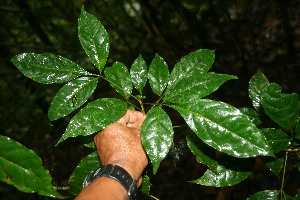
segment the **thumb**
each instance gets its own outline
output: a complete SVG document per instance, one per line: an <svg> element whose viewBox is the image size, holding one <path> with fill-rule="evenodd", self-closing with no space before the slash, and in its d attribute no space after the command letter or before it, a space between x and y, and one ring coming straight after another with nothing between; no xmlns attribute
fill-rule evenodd
<svg viewBox="0 0 300 200"><path fill-rule="evenodd" d="M142 117L134 123L131 125L131 128L141 129L141 127L146 117L144 116Z"/></svg>

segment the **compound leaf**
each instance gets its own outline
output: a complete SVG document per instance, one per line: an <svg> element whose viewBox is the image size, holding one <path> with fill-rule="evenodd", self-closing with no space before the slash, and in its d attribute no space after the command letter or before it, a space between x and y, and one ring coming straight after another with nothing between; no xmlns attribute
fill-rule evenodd
<svg viewBox="0 0 300 200"><path fill-rule="evenodd" d="M101 72L104 67L106 63L109 52L109 37L104 27L101 23L96 17L89 13L84 10L84 7L82 7L81 12L81 14L78 20L78 36L82 46L91 61L98 69Z"/></svg>
<svg viewBox="0 0 300 200"><path fill-rule="evenodd" d="M54 188L51 183L51 177L48 171L42 167L42 161L38 155L34 152L32 150L28 149L21 144L9 138L4 136L0 136L0 180L12 185L22 192L32 193L36 192L40 195L48 196L50 197L63 198Z"/></svg>
<svg viewBox="0 0 300 200"><path fill-rule="evenodd" d="M65 132L60 139L57 144L70 137L74 137L82 135L85 136L92 134L103 129L110 124L115 122L124 115L127 109L126 103L118 99L112 98L103 98L94 101L90 103L85 107L78 112L70 121L67 127Z"/></svg>
<svg viewBox="0 0 300 200"><path fill-rule="evenodd" d="M188 75L194 71L194 70L198 70L202 72L207 72L211 67L214 61L215 57L214 51L213 50L203 49L199 49L199 50L192 52L189 54L185 56L177 63L175 65L170 75L170 79L169 84L170 86L174 81L179 80L183 77L190 76Z"/></svg>
<svg viewBox="0 0 300 200"><path fill-rule="evenodd" d="M169 117L161 107L162 106L156 106L149 110L147 114L146 113L146 118L142 125L141 130L141 137L143 145L146 151L153 166L153 173L156 174L158 168L161 162L166 156L168 153L172 143L174 134L172 125L171 121Z"/></svg>
<svg viewBox="0 0 300 200"><path fill-rule="evenodd" d="M292 131L296 124L299 117L299 108L298 104L299 102L299 98L298 94L282 94L281 91L281 86L277 84L273 83L265 87L265 88L263 92L261 102L265 112L272 120L282 127L288 130Z"/></svg>
<svg viewBox="0 0 300 200"><path fill-rule="evenodd" d="M101 164L98 156L97 152L92 152L92 153L83 158L75 169L70 177L69 182L69 188L72 194L75 195L79 194L81 192L83 184L83 182L85 178L91 171L96 169L100 167Z"/></svg>
<svg viewBox="0 0 300 200"><path fill-rule="evenodd" d="M260 155L266 156L269 155L274 156L265 138L254 124L250 121L248 117L243 114L236 108L225 103L206 99L200 99L195 102L169 106L178 111L192 130L194 131L197 136L207 144L220 151L235 157L252 157Z"/></svg>
<svg viewBox="0 0 300 200"><path fill-rule="evenodd" d="M76 109L83 105L92 94L94 91L97 85L99 78L89 77L81 77L70 82L63 86L58 92L54 98L49 109L48 113L48 117L50 121L56 120L69 114Z"/></svg>
<svg viewBox="0 0 300 200"><path fill-rule="evenodd" d="M169 72L168 67L166 63L163 59L163 58L156 54L149 67L149 69L148 76L150 85L154 93L160 96L161 96L163 92L167 85L169 78Z"/></svg>
<svg viewBox="0 0 300 200"><path fill-rule="evenodd" d="M217 74L212 72L204 73L200 71L194 71L191 74L184 76L172 83L172 85L169 85L165 93L164 97L164 101L169 101L174 103L191 102L197 99L199 99L213 92L219 88L223 83L231 79L236 79L237 77L231 75L221 74Z"/></svg>
<svg viewBox="0 0 300 200"><path fill-rule="evenodd" d="M134 62L131 67L130 72L131 77L133 85L142 95L142 91L147 81L148 74L147 70L147 66L145 61L141 55L134 61Z"/></svg>
<svg viewBox="0 0 300 200"><path fill-rule="evenodd" d="M261 96L264 89L264 88L270 84L265 75L260 71L259 71L250 79L249 84L248 92L249 90L249 96L255 109L260 112L261 110Z"/></svg>
<svg viewBox="0 0 300 200"><path fill-rule="evenodd" d="M279 198L279 192L281 191L275 190L264 190L266 191L261 191L254 194L248 198L246 199L249 200L278 200Z"/></svg>
<svg viewBox="0 0 300 200"><path fill-rule="evenodd" d="M42 54L26 53L21 54L17 55L11 59L14 65L27 77L32 79L37 82L45 84L60 83L66 82L76 78L80 76L91 75L91 74L72 61L68 59L58 55L47 53Z"/></svg>
<svg viewBox="0 0 300 200"><path fill-rule="evenodd" d="M132 90L132 83L130 75L127 68L123 63L119 62L115 62L112 67L107 67L104 71L106 78L110 83L113 88L125 98L127 99L130 97Z"/></svg>

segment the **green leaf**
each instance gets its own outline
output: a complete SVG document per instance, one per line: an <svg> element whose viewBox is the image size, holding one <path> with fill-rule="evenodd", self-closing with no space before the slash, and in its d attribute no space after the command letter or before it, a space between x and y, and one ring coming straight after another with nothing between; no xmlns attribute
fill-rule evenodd
<svg viewBox="0 0 300 200"><path fill-rule="evenodd" d="M234 185L240 182L248 177L253 169L254 165L254 159L246 159L236 158L226 155L216 156L216 151L212 148L206 144L201 141L196 135L191 133L187 135L187 143L192 152L196 157L197 161L208 166L209 168L202 177L198 179L191 182L203 185L217 187L222 187Z"/></svg>
<svg viewBox="0 0 300 200"><path fill-rule="evenodd" d="M9 138L4 136L0 136L0 180L12 185L22 192L32 193L36 192L40 195L59 198L63 198L54 188L51 183L51 177L48 171L42 167L42 161L38 155L34 152L32 150L28 149L21 144Z"/></svg>
<svg viewBox="0 0 300 200"><path fill-rule="evenodd" d="M191 129L195 132L197 136L207 144L220 151L235 157L252 157L260 155L266 156L269 155L274 156L266 140L257 127L244 115L236 108L225 103L206 99L200 99L191 103L186 103L178 105L171 105L171 107L177 110L185 120Z"/></svg>
<svg viewBox="0 0 300 200"><path fill-rule="evenodd" d="M261 96L263 92L264 88L270 84L265 75L260 71L259 71L250 79L248 91L249 91L249 96L255 109L260 112L261 110Z"/></svg>
<svg viewBox="0 0 300 200"><path fill-rule="evenodd" d="M24 53L15 56L11 60L16 67L26 76L32 79L37 82L45 84L60 83L66 82L76 78L80 76L91 75L91 74L72 61L68 59L58 55L48 53L40 54L28 53Z"/></svg>
<svg viewBox="0 0 300 200"><path fill-rule="evenodd" d="M282 127L288 130L292 131L296 124L299 117L299 108L298 104L299 102L299 98L298 94L282 94L281 92L281 88L278 84L272 83L265 88L263 92L261 102L264 109L267 115L275 122Z"/></svg>
<svg viewBox="0 0 300 200"><path fill-rule="evenodd" d="M257 126L261 124L262 124L262 120L260 118L260 114L254 110L250 108L245 107L243 108L238 109L251 120L251 122Z"/></svg>
<svg viewBox="0 0 300 200"><path fill-rule="evenodd" d="M166 87L169 80L169 72L168 67L166 63L163 59L163 58L156 54L149 67L149 69L148 76L150 85L154 93L160 96L161 96L163 92Z"/></svg>
<svg viewBox="0 0 300 200"><path fill-rule="evenodd" d="M152 183L151 185L150 179L146 174L143 178L142 182L141 189L140 191L144 194L148 196L150 192L150 190Z"/></svg>
<svg viewBox="0 0 300 200"><path fill-rule="evenodd" d="M108 57L110 44L109 43L109 37L104 27L101 23L96 17L89 13L84 10L84 7L82 7L81 12L80 18L78 20L78 36L82 46L91 61L98 69L101 72L105 65Z"/></svg>
<svg viewBox="0 0 300 200"><path fill-rule="evenodd" d="M92 94L94 91L97 85L99 78L89 77L81 77L70 82L63 86L58 92L54 98L49 109L48 113L48 117L50 121L56 120L69 114L76 109L83 105Z"/></svg>
<svg viewBox="0 0 300 200"><path fill-rule="evenodd" d="M164 96L164 101L169 101L174 103L191 102L195 100L199 99L213 92L219 88L223 83L231 79L236 79L236 77L234 76L223 74L218 74L210 72L206 73L199 71L193 71L193 73L182 77L168 86Z"/></svg>
<svg viewBox="0 0 300 200"><path fill-rule="evenodd" d="M156 174L158 168L161 162L166 156L168 153L170 148L173 141L174 134L172 124L170 118L160 106L156 106L149 110L147 114L146 113L146 118L142 125L141 130L141 137L143 145L146 151L153 166L153 174Z"/></svg>
<svg viewBox="0 0 300 200"><path fill-rule="evenodd" d="M291 142L292 138L290 138L287 134L282 131L278 129L270 128L264 128L266 129L261 129L262 132L265 136L270 146L273 150L276 154L277 153L287 148L291 145Z"/></svg>
<svg viewBox="0 0 300 200"><path fill-rule="evenodd" d="M276 158L270 157L264 157L265 162L267 166L274 175L278 178L280 178L280 173L283 166L283 157L281 153L281 155L277 154L276 153Z"/></svg>
<svg viewBox="0 0 300 200"><path fill-rule="evenodd" d="M130 97L132 90L132 83L130 75L128 72L127 68L123 63L119 62L115 62L112 67L107 67L104 72L107 80L108 80L113 88L125 98L127 99Z"/></svg>
<svg viewBox="0 0 300 200"><path fill-rule="evenodd" d="M280 191L276 190L264 190L266 191L261 191L254 194L248 198L246 199L249 200L277 200L279 199L279 195Z"/></svg>
<svg viewBox="0 0 300 200"><path fill-rule="evenodd" d="M253 160L245 160L245 162L244 163L242 158L234 158L237 160L228 161L228 164L230 164L229 168L225 165L218 165L215 172L209 169L206 171L202 177L196 180L190 181L191 182L207 186L218 187L225 187L235 185L239 183L248 177L251 173L252 168L251 170L249 167L249 163L251 167L252 167L254 163ZM234 166L239 168L234 169L230 169L230 167L234 167Z"/></svg>
<svg viewBox="0 0 300 200"><path fill-rule="evenodd" d="M207 165L209 168L210 169L215 172L217 171L218 163L216 160L216 156L215 153L216 153L215 149L214 149L206 144L201 140L193 133L191 132L192 133L188 133L186 137L187 143L188 146L191 151L196 157L196 158L199 163Z"/></svg>
<svg viewBox="0 0 300 200"><path fill-rule="evenodd" d="M170 80L169 85L171 85L174 81L179 80L183 77L189 76L190 73L193 73L194 69L203 72L207 72L211 67L214 61L215 57L214 51L212 50L205 49L201 49L196 51L192 52L184 57L177 63L176 63L172 72L170 75Z"/></svg>
<svg viewBox="0 0 300 200"><path fill-rule="evenodd" d="M60 139L57 144L61 142L70 137L74 137L82 135L85 136L92 134L99 131L103 129L109 125L115 122L124 115L127 109L126 103L118 99L110 98L103 98L94 101L90 103L85 107L78 112L71 120L65 132Z"/></svg>
<svg viewBox="0 0 300 200"><path fill-rule="evenodd" d="M69 187L70 191L73 195L77 195L81 192L83 184L83 182L86 176L92 171L100 167L101 163L100 164L99 158L97 152L92 152L92 153L83 158L75 169L70 177L69 182Z"/></svg>
<svg viewBox="0 0 300 200"><path fill-rule="evenodd" d="M296 126L295 131L296 135L298 138L299 140L300 138L300 118L299 116Z"/></svg>
<svg viewBox="0 0 300 200"><path fill-rule="evenodd" d="M146 62L144 60L141 55L134 61L134 62L131 67L130 72L131 77L132 81L132 82L134 86L139 92L142 96L142 91L147 81L147 79L148 75Z"/></svg>

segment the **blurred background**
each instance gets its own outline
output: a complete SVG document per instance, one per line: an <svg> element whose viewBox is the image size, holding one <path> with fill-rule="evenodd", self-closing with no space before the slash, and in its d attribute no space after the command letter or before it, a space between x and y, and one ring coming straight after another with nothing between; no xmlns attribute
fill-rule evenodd
<svg viewBox="0 0 300 200"><path fill-rule="evenodd" d="M270 81L280 84L285 92L300 93L300 0L147 0L30 0L0 0L0 134L13 138L33 150L43 159L44 167L50 171L54 184L62 187L66 186L69 177L81 158L92 151L76 140L69 139L57 147L54 146L63 133L72 115L50 123L47 118L47 112L53 97L62 85L41 85L27 78L9 61L14 55L25 52L45 53L49 52L61 55L70 59L89 70L95 70L80 45L77 34L77 21L82 5L102 22L110 37L110 52L108 60L108 66L119 60L129 67L140 53L149 65L156 52L165 59L171 70L181 57L197 49L215 49L216 58L212 71L235 75L240 79L230 81L222 86L212 97L238 107L252 107L248 95L248 84L251 77L260 69ZM235 187L215 188L193 184L186 182L200 177L206 170L205 166L200 165L186 148L184 141L178 138L177 144L160 167L158 174L152 178L153 187L150 194L162 200L168 199L177 200L185 199L232 200L244 199L258 191L268 189L279 189L280 181L266 169L263 163L258 162L253 175ZM31 194L20 193L13 187L0 182L0 199L51 199ZM286 192L293 196L299 188L299 175L293 166L288 171ZM94 98L114 96L107 84L100 82Z"/></svg>

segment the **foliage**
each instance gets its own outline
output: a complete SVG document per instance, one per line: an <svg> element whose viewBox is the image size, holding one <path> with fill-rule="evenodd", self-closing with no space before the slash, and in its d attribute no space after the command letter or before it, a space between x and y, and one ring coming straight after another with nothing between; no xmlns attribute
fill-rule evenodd
<svg viewBox="0 0 300 200"><path fill-rule="evenodd" d="M249 94L255 108L260 113L264 110L267 115L285 131L289 131L288 135L284 132L277 129L264 129L260 130L255 126L262 120L249 109L245 108L240 110L223 102L203 98L215 91L225 82L237 77L229 75L209 72L214 60L214 51L201 49L191 53L181 59L170 73L167 65L163 58L156 54L148 68L141 55L133 63L129 72L127 67L121 62L116 62L110 67L106 66L110 45L107 33L102 24L92 15L88 13L82 8L80 17L78 21L78 36L82 46L91 62L97 69L99 73L91 73L64 57L52 54L44 54L22 53L11 59L14 64L25 76L43 84L62 83L67 82L58 92L53 100L48 113L49 119L52 121L68 115L79 108L81 108L71 120L58 144L70 137L88 136L103 129L120 118L125 113L127 108L134 108L147 114L141 130L142 142L151 162L154 175L159 168L161 162L167 155L173 142L174 132L172 122L166 110L173 109L179 113L194 133L187 136L187 144L199 162L208 166L207 172L200 178L191 182L208 186L221 187L234 185L245 179L250 175L254 165L253 157L264 156L270 159L271 170L279 172L283 169L282 178L283 182L288 155L288 151L294 153L299 144L299 99L297 94L286 95L281 93L280 85L269 84L260 72L250 80ZM76 196L81 188L80 183L85 175L89 172L90 168L99 166L99 161L97 155L93 154L83 159L75 170L70 179L70 192ZM119 98L101 98L85 104L93 93L100 79L106 81L120 94ZM143 89L146 83L148 79L153 92L157 97L157 101L151 102L145 102L150 96L143 96ZM56 191L45 193L33 183L25 183L34 189L25 192L37 192L42 195L61 197ZM141 189L148 194L151 186L148 175L144 180L146 186ZM279 192L269 192L268 194L280 195L283 200L283 183ZM12 181L20 175L14 170L9 176ZM282 158L284 154L284 162L278 166L278 162L272 165L271 163ZM40 165L33 168L34 173L41 170L42 166ZM3 171L8 168L1 159L1 164ZM215 150L222 152L221 157L216 155ZM11 159L13 164L18 164L18 160ZM1 180L6 181L7 176L1 176ZM4 137L5 143L12 140ZM26 168L22 168L22 173L26 173ZM4 159L4 148L1 153ZM286 153L278 155L282 150ZM13 181L8 184L17 185ZM87 145L93 141L86 141ZM150 105L149 110L145 108Z"/></svg>

